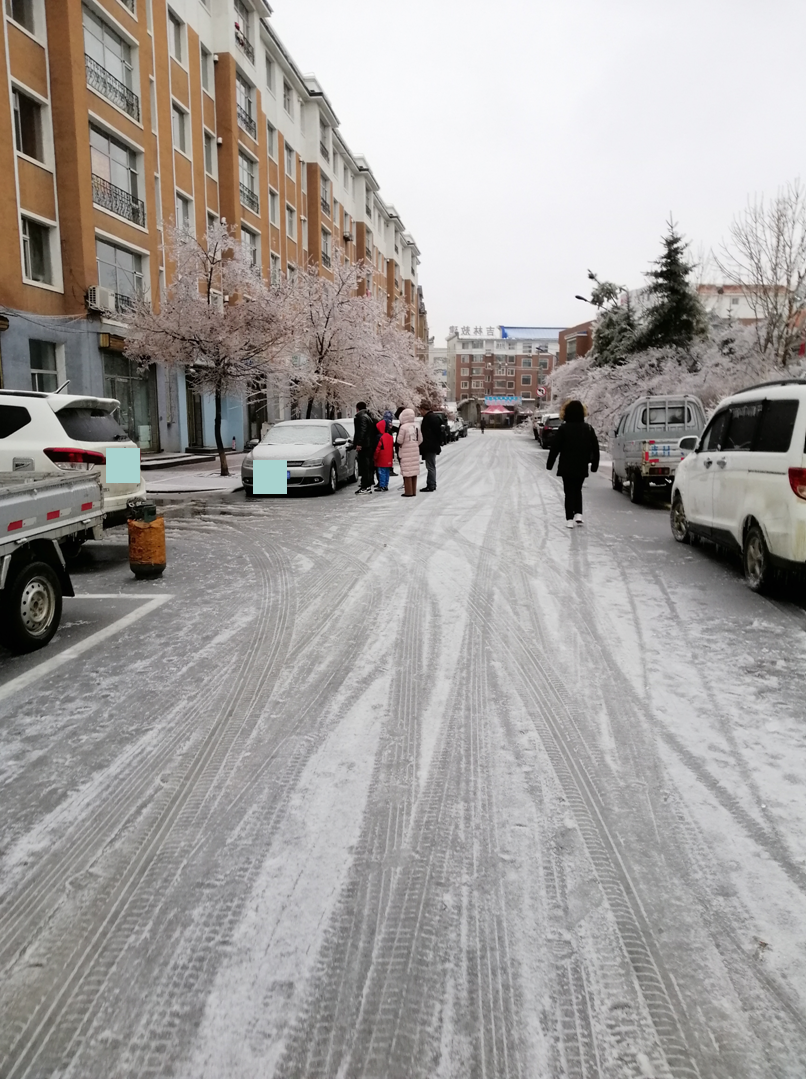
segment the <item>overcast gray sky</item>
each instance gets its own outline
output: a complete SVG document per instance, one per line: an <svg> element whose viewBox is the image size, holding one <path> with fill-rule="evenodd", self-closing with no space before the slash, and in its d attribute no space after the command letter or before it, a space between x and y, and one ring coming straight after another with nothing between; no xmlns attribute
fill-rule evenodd
<svg viewBox="0 0 806 1079"><path fill-rule="evenodd" d="M570 325L586 318L588 309L573 296L587 291L586 268L628 287L641 286L671 211L696 253L718 245L734 215L754 192L769 194L804 171L804 79L802 55L806 17L806 0L409 0L371 4L363 0L273 0L275 28L304 72L315 72L333 104L349 146L369 159L386 201L394 203L422 251L421 276L431 329L440 345L450 324Z"/></svg>

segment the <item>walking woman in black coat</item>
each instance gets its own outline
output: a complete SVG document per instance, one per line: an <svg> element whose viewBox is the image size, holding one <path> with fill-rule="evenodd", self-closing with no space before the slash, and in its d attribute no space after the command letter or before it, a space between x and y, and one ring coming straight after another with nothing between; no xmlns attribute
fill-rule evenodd
<svg viewBox="0 0 806 1079"><path fill-rule="evenodd" d="M570 528L583 525L582 506L582 486L590 471L597 472L599 464L599 446L596 434L592 427L585 422L585 408L579 400L572 400L566 404L562 412L563 421L552 442L546 468L550 471L559 456L558 475L564 483L566 524Z"/></svg>

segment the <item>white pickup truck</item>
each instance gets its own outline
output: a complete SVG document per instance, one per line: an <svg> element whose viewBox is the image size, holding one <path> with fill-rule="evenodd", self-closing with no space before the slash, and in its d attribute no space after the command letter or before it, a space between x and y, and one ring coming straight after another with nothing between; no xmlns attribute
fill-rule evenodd
<svg viewBox="0 0 806 1079"><path fill-rule="evenodd" d="M0 642L15 652L30 652L47 644L56 632L60 621L63 595L73 596L74 592L61 547L62 543L78 535L101 538L103 534L103 500L98 473L64 477L43 476L29 473L0 473Z"/></svg>
<svg viewBox="0 0 806 1079"><path fill-rule="evenodd" d="M612 488L617 491L628 485L631 502L639 503L650 488L667 495L671 492L677 467L682 459L693 450L705 426L705 411L699 398L685 395L675 396L643 397L635 402L622 414L616 427L611 445L612 465Z"/></svg>

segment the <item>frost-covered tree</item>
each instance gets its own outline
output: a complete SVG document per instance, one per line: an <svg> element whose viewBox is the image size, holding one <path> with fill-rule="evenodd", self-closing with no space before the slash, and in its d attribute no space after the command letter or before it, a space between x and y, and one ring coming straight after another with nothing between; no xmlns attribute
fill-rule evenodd
<svg viewBox="0 0 806 1079"><path fill-rule="evenodd" d="M804 316L806 312L806 189L798 179L784 187L770 203L760 196L749 202L744 211L732 221L729 241L724 243L716 262L727 281L739 285L756 319L757 341L760 351L786 366L797 353L804 338Z"/></svg>
<svg viewBox="0 0 806 1079"><path fill-rule="evenodd" d="M222 397L245 390L249 383L262 378L284 363L294 334L294 312L284 280L269 289L252 265L240 242L226 225L214 224L200 238L166 225L164 251L172 282L154 304L143 297L128 316L127 355L144 365L154 361L183 369L190 384L198 390L214 394L215 403L214 435L223 475L228 475L226 454L221 435Z"/></svg>
<svg viewBox="0 0 806 1079"><path fill-rule="evenodd" d="M663 251L647 275L649 283L644 292L649 304L643 313L636 343L638 349L656 348L670 346L685 348L707 333L707 322L705 313L696 291L689 280L695 268L686 259L687 244L678 232L675 223L670 219L666 236L662 239Z"/></svg>

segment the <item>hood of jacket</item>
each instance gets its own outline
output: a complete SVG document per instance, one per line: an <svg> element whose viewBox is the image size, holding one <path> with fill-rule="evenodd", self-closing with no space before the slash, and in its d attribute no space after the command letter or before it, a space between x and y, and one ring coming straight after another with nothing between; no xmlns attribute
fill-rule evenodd
<svg viewBox="0 0 806 1079"><path fill-rule="evenodd" d="M410 423L415 420L415 415L414 410L410 408L405 408L402 412L399 418L400 420L400 424Z"/></svg>
<svg viewBox="0 0 806 1079"><path fill-rule="evenodd" d="M387 433L385 420L380 420L376 425L377 429L382 436Z"/></svg>

